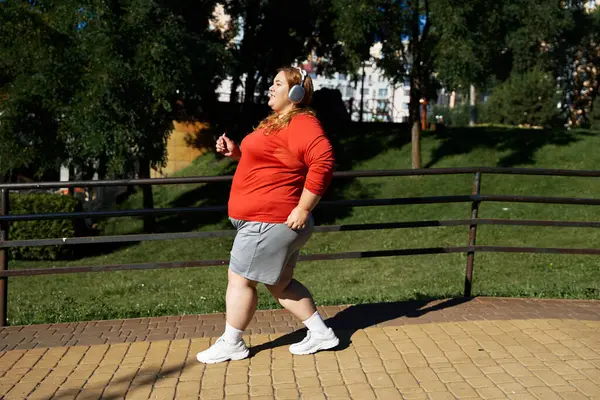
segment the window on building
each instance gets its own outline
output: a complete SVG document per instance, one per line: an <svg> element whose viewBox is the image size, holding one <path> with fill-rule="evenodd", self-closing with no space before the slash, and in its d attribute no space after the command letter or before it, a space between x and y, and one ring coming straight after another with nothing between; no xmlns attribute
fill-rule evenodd
<svg viewBox="0 0 600 400"><path fill-rule="evenodd" d="M385 100L378 100L377 103L376 108L377 106L377 112L380 113L386 113L388 110L388 102Z"/></svg>
<svg viewBox="0 0 600 400"><path fill-rule="evenodd" d="M363 97L368 96L369 96L370 90L369 88L364 88L362 91L362 93Z"/></svg>
<svg viewBox="0 0 600 400"><path fill-rule="evenodd" d="M352 97L354 94L354 88L351 86L347 86L345 90L345 95L348 97Z"/></svg>
<svg viewBox="0 0 600 400"><path fill-rule="evenodd" d="M380 88L378 92L378 96L381 97L387 97L388 95L388 89L386 88Z"/></svg>
<svg viewBox="0 0 600 400"><path fill-rule="evenodd" d="M344 74L338 74L338 79L341 81L346 81L346 75Z"/></svg>
<svg viewBox="0 0 600 400"><path fill-rule="evenodd" d="M409 104L407 103L403 103L402 105L402 109L404 110L408 110L409 108Z"/></svg>

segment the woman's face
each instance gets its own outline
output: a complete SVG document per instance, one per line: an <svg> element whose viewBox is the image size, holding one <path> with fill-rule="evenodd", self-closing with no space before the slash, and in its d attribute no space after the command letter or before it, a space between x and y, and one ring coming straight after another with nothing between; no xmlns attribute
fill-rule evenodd
<svg viewBox="0 0 600 400"><path fill-rule="evenodd" d="M279 114L282 114L292 109L294 104L288 99L289 87L284 71L281 71L275 76L273 85L269 89L269 99L268 104L271 108L271 109Z"/></svg>

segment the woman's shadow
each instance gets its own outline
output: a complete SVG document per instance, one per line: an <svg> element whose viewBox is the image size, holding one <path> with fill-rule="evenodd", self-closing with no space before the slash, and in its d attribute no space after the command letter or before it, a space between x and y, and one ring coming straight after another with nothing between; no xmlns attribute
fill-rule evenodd
<svg viewBox="0 0 600 400"><path fill-rule="evenodd" d="M398 302L353 305L339 312L325 321L326 325L334 330L341 343L331 351L347 349L352 342L351 338L356 331L381 324L400 317L415 318L420 317L428 313L452 307L471 301L469 297L448 299L430 306L427 305L437 299L433 298ZM301 340L306 335L306 327L280 337L272 341L251 347L250 351L251 357L262 351L282 346L288 346Z"/></svg>

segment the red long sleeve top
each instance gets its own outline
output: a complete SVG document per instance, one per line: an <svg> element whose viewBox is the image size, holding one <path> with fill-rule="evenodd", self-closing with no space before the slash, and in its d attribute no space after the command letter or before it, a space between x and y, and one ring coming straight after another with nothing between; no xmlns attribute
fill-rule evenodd
<svg viewBox="0 0 600 400"><path fill-rule="evenodd" d="M242 155L234 175L228 206L228 213L231 218L250 221L273 223L284 223L292 210L297 206L304 188L316 195L322 196L330 183L333 171L334 159L332 147L317 119L310 114L300 114L292 119L289 125L282 130L265 135L263 129L259 129L246 136L241 143Z"/></svg>

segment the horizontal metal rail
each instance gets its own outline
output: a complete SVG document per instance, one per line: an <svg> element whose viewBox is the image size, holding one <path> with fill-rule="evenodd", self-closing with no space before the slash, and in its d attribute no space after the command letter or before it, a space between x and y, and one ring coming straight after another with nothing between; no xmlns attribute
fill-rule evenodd
<svg viewBox="0 0 600 400"><path fill-rule="evenodd" d="M0 216L0 222L5 221L9 222L43 220L66 219L103 218L101 217L123 217L130 216L188 214L206 212L226 212L227 206L207 206L205 207L190 207L147 209L104 211L82 212L69 212L30 214L19 214ZM351 200L324 201L320 203L318 207L344 206L349 207L378 206L417 204L447 203L472 201L472 196L468 195L462 195L458 196L440 196L405 198L373 199Z"/></svg>
<svg viewBox="0 0 600 400"><path fill-rule="evenodd" d="M477 252L537 253L556 254L569 254L600 255L600 249L578 248L549 248L502 246L492 246L477 245L471 246L437 247L366 251L320 254L301 255L298 260L303 261L334 260L400 256L454 253ZM201 260L166 262L143 263L133 264L118 264L91 266L57 267L47 268L20 269L0 271L0 277L32 276L77 273L156 269L202 267L229 265L229 259L215 259L213 260Z"/></svg>
<svg viewBox="0 0 600 400"><path fill-rule="evenodd" d="M600 228L600 222L574 221L532 220L500 219L480 219L444 220L410 221L402 222L360 224L337 225L319 226L315 227L314 232L333 232L415 228L430 227L477 225L520 226L567 227L590 228ZM133 243L147 241L209 238L216 237L232 237L236 235L236 230L221 230L223 231L195 232L183 232L152 234L141 234L63 238L15 240L0 242L0 248L45 246L60 245L70 245L120 243Z"/></svg>
<svg viewBox="0 0 600 400"><path fill-rule="evenodd" d="M521 203L555 204L578 205L600 205L600 199L538 196L500 195L456 195L452 196L436 196L401 198L375 199L349 200L324 201L319 204L318 208L335 206L350 207L405 205L489 201ZM190 214L212 212L223 212L227 211L227 206L206 206L204 207L189 207L146 209L118 210L110 211L42 213L38 214L26 214L0 215L0 222L32 221L39 220L74 219L120 217L154 215L154 216Z"/></svg>
<svg viewBox="0 0 600 400"><path fill-rule="evenodd" d="M404 176L425 176L436 175L469 174L478 173L526 175L576 177L600 177L600 170L571 170L559 169L525 168L477 167L459 167L457 168L441 168L393 170L359 171L341 171L333 173L335 178L383 177ZM213 176L191 177L136 179L71 181L59 182L43 182L8 184L0 184L0 189L17 190L27 190L61 188L92 187L129 186L154 185L193 184L231 181L234 176L228 175L226 176Z"/></svg>

